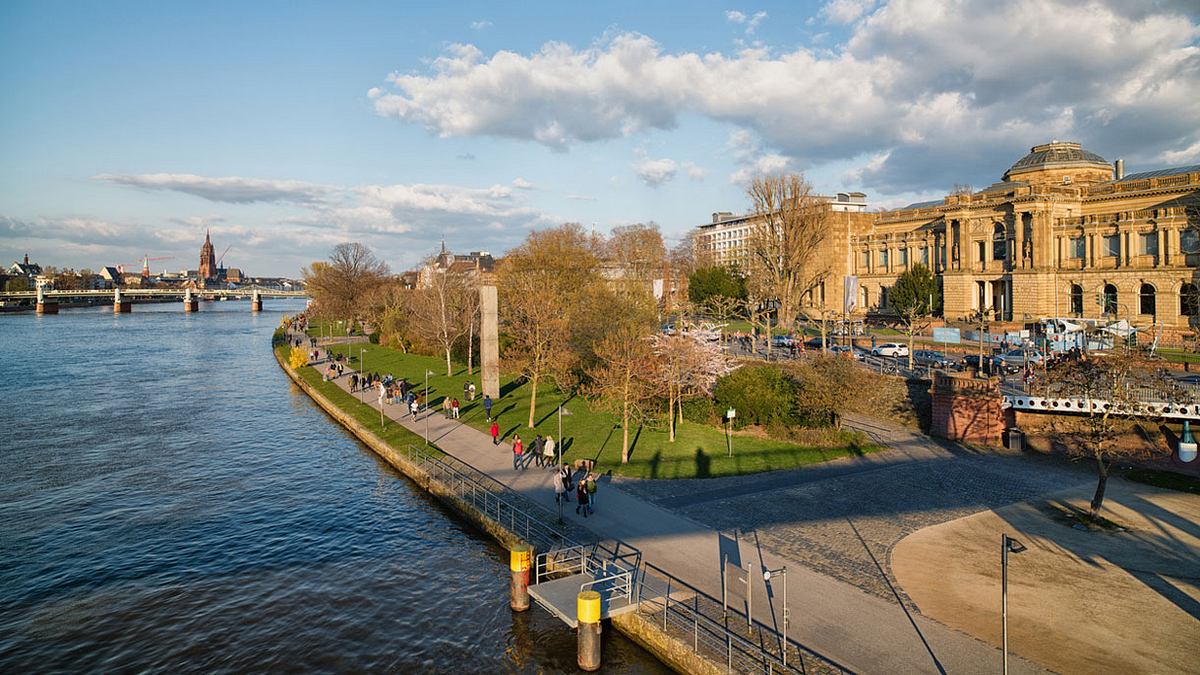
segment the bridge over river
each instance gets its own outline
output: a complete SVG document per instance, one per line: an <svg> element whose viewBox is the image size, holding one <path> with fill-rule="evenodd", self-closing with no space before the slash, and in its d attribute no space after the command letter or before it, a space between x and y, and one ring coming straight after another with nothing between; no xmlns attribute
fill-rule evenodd
<svg viewBox="0 0 1200 675"><path fill-rule="evenodd" d="M250 300L252 311L261 311L263 298L302 298L309 297L306 290L286 290L253 285L236 288L215 289L199 288L115 288L111 290L63 290L40 288L28 291L0 292L0 305L7 307L16 306L28 306L31 300L38 314L56 314L61 303L82 301L93 305L106 298L112 298L114 313L126 313L132 310L133 300L158 301L181 300L186 312L199 311L199 300Z"/></svg>

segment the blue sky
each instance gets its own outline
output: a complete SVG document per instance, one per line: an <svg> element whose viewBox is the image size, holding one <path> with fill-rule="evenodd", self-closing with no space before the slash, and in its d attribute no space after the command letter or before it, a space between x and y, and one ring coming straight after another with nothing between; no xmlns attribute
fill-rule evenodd
<svg viewBox="0 0 1200 675"><path fill-rule="evenodd" d="M757 173L802 170L821 192L861 189L879 209L941 196L957 183L988 185L1031 146L1054 138L1075 139L1109 159L1125 157L1130 171L1200 162L1200 29L1194 4L1054 1L835 0L811 3L482 3L8 2L0 5L0 157L0 260L28 253L43 264L91 268L135 261L143 254L177 256L165 268L195 268L203 232L210 227L219 252L232 245L225 262L254 273L292 275L340 241L363 241L400 270L413 266L444 237L451 249L502 252L535 228L573 220L606 232L612 225L654 221L672 241L717 210L745 210L744 182Z"/></svg>

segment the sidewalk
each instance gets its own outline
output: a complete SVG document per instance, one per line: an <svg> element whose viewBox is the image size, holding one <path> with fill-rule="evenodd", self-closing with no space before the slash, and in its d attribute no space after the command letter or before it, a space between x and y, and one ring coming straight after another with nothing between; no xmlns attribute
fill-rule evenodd
<svg viewBox="0 0 1200 675"><path fill-rule="evenodd" d="M888 602L763 550L752 537L715 530L614 487L610 481L602 481L594 514L586 519L573 513L574 501L563 513L602 538L620 540L640 549L645 559L718 599L722 596L722 559L752 570L755 619L769 625L782 626L782 603L778 583L772 583L773 598L769 598L761 571L788 566L787 603L792 618L788 636L812 650L859 673L959 673L987 671L1000 667L1000 652L979 640L907 611L899 604ZM506 441L494 447L489 436L431 409L413 419L402 405L384 405L384 415L421 436L427 431L429 442L551 510L556 509L549 468L513 470L511 448ZM1010 655L1011 672L1046 672L1041 667ZM729 592L731 606L744 607L739 588ZM378 410L377 394L368 391L362 400ZM349 393L349 371L335 382Z"/></svg>

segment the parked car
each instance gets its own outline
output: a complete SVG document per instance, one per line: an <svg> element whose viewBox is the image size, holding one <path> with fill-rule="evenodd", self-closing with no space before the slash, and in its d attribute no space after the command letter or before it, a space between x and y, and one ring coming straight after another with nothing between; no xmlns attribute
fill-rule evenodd
<svg viewBox="0 0 1200 675"><path fill-rule="evenodd" d="M790 335L776 335L772 337L772 346L779 348L791 348L797 343Z"/></svg>
<svg viewBox="0 0 1200 675"><path fill-rule="evenodd" d="M1027 362L1034 365L1040 365L1043 359L1042 355L1039 351L1016 349L996 356L1009 367L1013 367L1019 369L1023 368Z"/></svg>
<svg viewBox="0 0 1200 675"><path fill-rule="evenodd" d="M1020 369L1010 367L994 355L985 355L983 358L983 372L988 375L1005 374L1015 372ZM978 354L968 354L961 359L962 367L966 369L980 370L980 358Z"/></svg>
<svg viewBox="0 0 1200 675"><path fill-rule="evenodd" d="M872 349L871 353L876 356L885 356L897 358L900 357L907 357L909 354L908 346L898 343L883 343Z"/></svg>
<svg viewBox="0 0 1200 675"><path fill-rule="evenodd" d="M913 360L915 364L937 368L954 368L955 362L939 351L923 349L913 351Z"/></svg>
<svg viewBox="0 0 1200 675"><path fill-rule="evenodd" d="M864 352L860 349L844 345L833 345L828 348L830 352L838 356L847 356L856 360L864 360Z"/></svg>
<svg viewBox="0 0 1200 675"><path fill-rule="evenodd" d="M820 351L822 348L822 338L818 336L804 341L804 347L808 350L815 350ZM826 338L825 346L832 346L832 341Z"/></svg>

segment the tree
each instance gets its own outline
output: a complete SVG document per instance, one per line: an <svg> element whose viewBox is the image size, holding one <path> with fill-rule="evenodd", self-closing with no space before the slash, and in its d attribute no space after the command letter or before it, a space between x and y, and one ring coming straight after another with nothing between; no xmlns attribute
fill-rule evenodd
<svg viewBox="0 0 1200 675"><path fill-rule="evenodd" d="M1046 378L1034 383L1033 393L1048 398L1075 399L1077 407L1085 411L1085 434L1068 433L1061 440L1070 454L1095 459L1099 479L1090 506L1090 517L1095 521L1103 503L1109 471L1115 461L1143 459L1151 455L1151 450L1143 444L1120 444L1119 439L1123 426L1121 422L1152 415L1153 411L1139 400L1140 395L1149 393L1153 399L1176 405L1184 402L1191 403L1182 389L1166 370L1141 360L1129 349L1119 354L1102 356L1092 355L1077 361L1070 361L1051 370Z"/></svg>
<svg viewBox="0 0 1200 675"><path fill-rule="evenodd" d="M289 358L289 364L293 370L298 370L308 364L308 356L304 349L296 347L290 349Z"/></svg>
<svg viewBox="0 0 1200 675"><path fill-rule="evenodd" d="M352 326L362 308L362 301L373 289L384 281L389 273L388 265L380 260L364 245L357 243L343 243L336 246L330 254L329 262L316 262L301 271L306 288L313 298L317 314L325 317L346 319Z"/></svg>
<svg viewBox="0 0 1200 675"><path fill-rule="evenodd" d="M604 245L605 257L618 265L626 278L640 282L648 281L663 268L667 258L667 252L658 225L654 223L640 224L613 227L610 236Z"/></svg>
<svg viewBox="0 0 1200 675"><path fill-rule="evenodd" d="M380 344L396 347L407 354L410 340L409 329L413 315L411 308L413 292L405 287L397 279L390 279L376 286L363 297L360 308L363 317L379 335Z"/></svg>
<svg viewBox="0 0 1200 675"><path fill-rule="evenodd" d="M716 345L678 332L671 335L655 334L651 340L653 354L656 391L659 396L667 401L668 441L675 442L677 424L682 422L682 402L685 397L700 395L710 395L716 380L734 370L735 366Z"/></svg>
<svg viewBox="0 0 1200 675"><path fill-rule="evenodd" d="M647 412L647 406L654 396L655 390L646 372L653 355L648 340L650 331L648 327L639 323L626 321L601 340L595 349L600 364L588 371L590 383L587 389L588 396L620 416L622 429L621 462L627 464L629 457L629 431L631 423L637 423L643 420Z"/></svg>
<svg viewBox="0 0 1200 675"><path fill-rule="evenodd" d="M5 292L19 292L29 290L30 286L29 280L23 277L11 277L5 283Z"/></svg>
<svg viewBox="0 0 1200 675"><path fill-rule="evenodd" d="M534 428L538 387L549 376L562 383L568 381L578 355L571 347L573 321L579 310L580 300L603 284L597 242L577 224L567 224L556 228L531 232L523 243L498 263L496 271L501 299L502 329L510 341L503 356L509 367L526 377L530 383L529 428Z"/></svg>
<svg viewBox="0 0 1200 675"><path fill-rule="evenodd" d="M737 270L722 265L703 267L696 270L688 277L688 300L697 305L707 304L711 298L718 297L736 300L743 300L747 297L746 280Z"/></svg>
<svg viewBox="0 0 1200 675"><path fill-rule="evenodd" d="M813 194L811 186L800 175L790 175L755 178L747 189L752 205L753 217L746 242L748 266L746 272L750 295L774 305L778 324L790 329L797 318L803 298L820 284L830 273L829 261L822 257L823 244L827 236L829 207L826 201ZM770 326L768 322L768 357L770 353Z"/></svg>
<svg viewBox="0 0 1200 675"><path fill-rule="evenodd" d="M913 347L915 335L923 332L929 327L939 294L936 280L930 268L918 262L899 276L893 287L889 296L891 304L896 313L898 326L908 337L909 354L908 368L913 369Z"/></svg>
<svg viewBox="0 0 1200 675"><path fill-rule="evenodd" d="M474 305L468 296L476 292L470 286L465 274L439 267L436 259L432 258L426 262L426 268L430 273L424 286L414 290L411 304L413 319L409 324L409 331L426 343L434 346L444 355L447 377L453 374L451 356L455 344L468 332L469 324L465 315Z"/></svg>

